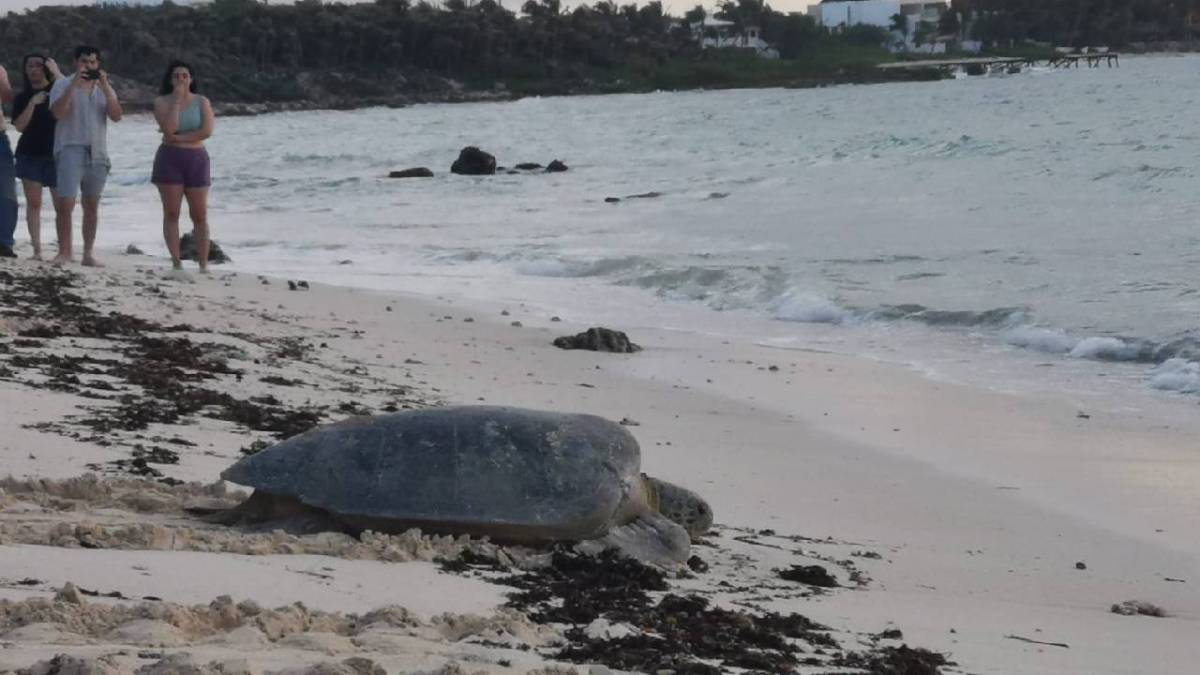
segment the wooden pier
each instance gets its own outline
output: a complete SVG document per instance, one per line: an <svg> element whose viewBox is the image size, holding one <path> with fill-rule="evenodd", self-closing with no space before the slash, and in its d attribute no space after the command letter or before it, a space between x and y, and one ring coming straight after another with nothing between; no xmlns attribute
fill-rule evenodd
<svg viewBox="0 0 1200 675"><path fill-rule="evenodd" d="M962 69L968 72L974 70L980 73L998 70L1010 71L1040 65L1056 68L1079 67L1081 61L1089 68L1100 67L1102 63L1110 67L1119 67L1119 54L1115 52L1085 52L1081 53L1062 53L1047 57L977 57L954 59L937 59L897 62L881 64L876 67L886 70L908 70L931 69L949 70Z"/></svg>
<svg viewBox="0 0 1200 675"><path fill-rule="evenodd" d="M1084 61L1088 67L1099 67L1101 62L1105 62L1108 67L1119 67L1119 54L1112 52L1100 52L1092 53L1082 53L1060 54L1048 60L1048 65L1055 67L1070 67L1073 65L1078 69L1080 61Z"/></svg>

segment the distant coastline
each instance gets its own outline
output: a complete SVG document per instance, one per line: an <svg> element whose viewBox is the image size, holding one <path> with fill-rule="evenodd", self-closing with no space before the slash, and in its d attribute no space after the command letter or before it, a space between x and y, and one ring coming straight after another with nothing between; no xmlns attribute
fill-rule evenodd
<svg viewBox="0 0 1200 675"><path fill-rule="evenodd" d="M943 79L947 74L931 70L884 73L876 65L905 58L883 48L896 34L874 24L831 29L804 15L780 13L757 1L729 3L713 13L714 23L741 36L727 46L711 45L708 10L698 6L679 18L665 13L660 3L563 7L559 0L528 0L515 12L492 0L448 0L441 6L407 0L380 0L350 5L307 0L278 6L254 0L216 0L202 5L111 5L42 7L3 19L0 61L16 76L24 53L44 53L67 65L73 45L95 43L129 110L149 108L167 62L180 57L194 67L203 91L228 115L314 109L349 109L433 102L498 101L527 97L740 88L790 88ZM1183 52L1200 48L1187 32L1173 29L1105 31L1083 27L1068 33L1052 33L998 22L995 10L970 29L956 27L949 12L924 40L969 35L982 44L1015 45L1009 51L1050 50L1049 44L1106 45L1124 53Z"/></svg>
<svg viewBox="0 0 1200 675"><path fill-rule="evenodd" d="M44 7L5 17L0 62L17 74L24 53L43 53L66 65L75 44L94 44L102 50L102 61L129 110L149 108L167 62L180 57L192 66L202 91L220 105L225 115L304 109L346 109L430 102L510 100L524 97L731 88L802 87L934 78L933 74L890 74L878 72L875 65L896 58L883 48L889 33L876 25L831 32L807 16L783 14L756 3L719 10L721 27L754 34L757 47L709 45L702 8L681 17L668 16L659 3L619 6L611 3L565 8L556 0L529 0L516 13L491 0L450 0L440 7L403 0L387 0L349 5L305 1L290 5L271 5L253 0L219 0L202 5Z"/></svg>
<svg viewBox="0 0 1200 675"><path fill-rule="evenodd" d="M839 85L929 81L945 79L946 75L934 69L887 71L877 69L877 63L867 62L823 70L796 64L765 61L739 70L748 57L732 54L726 63L713 67L716 62L680 63L674 75L681 81L613 77L603 80L555 81L524 81L513 87L501 82L487 88L468 86L459 80L425 73L419 87L397 87L393 94L379 93L366 96L348 96L318 85L321 80L343 78L340 72L302 73L297 77L308 80L307 95L276 100L214 100L215 111L221 116L242 116L306 110L349 110L373 107L400 107L429 103L461 103L510 101L539 96L575 96L648 93L659 91L689 91L773 88L813 88ZM155 92L139 83L117 78L117 87L127 108L136 111L151 110Z"/></svg>

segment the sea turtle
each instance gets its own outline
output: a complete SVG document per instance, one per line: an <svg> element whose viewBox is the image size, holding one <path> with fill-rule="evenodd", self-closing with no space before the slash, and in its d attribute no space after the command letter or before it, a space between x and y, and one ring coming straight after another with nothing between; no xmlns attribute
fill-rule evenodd
<svg viewBox="0 0 1200 675"><path fill-rule="evenodd" d="M310 430L243 459L221 473L223 479L256 489L252 497L227 515L244 522L315 518L349 531L371 530L395 533L415 527L429 533L481 535L506 544L557 541L589 541L585 548L616 547L636 558L649 562L680 561L687 559L690 539L709 529L713 514L704 500L691 491L641 474L639 444L623 426L597 416L491 406L451 406L355 418Z"/></svg>

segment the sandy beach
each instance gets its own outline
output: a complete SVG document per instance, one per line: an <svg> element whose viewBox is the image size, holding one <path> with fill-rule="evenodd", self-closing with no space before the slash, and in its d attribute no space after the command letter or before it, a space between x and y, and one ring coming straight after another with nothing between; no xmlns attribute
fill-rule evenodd
<svg viewBox="0 0 1200 675"><path fill-rule="evenodd" d="M1021 396L932 380L902 365L630 325L614 326L645 349L632 355L559 350L551 340L589 328L586 318L517 303L484 307L441 298L379 293L219 270L189 283L167 278L164 259L108 252L105 269L56 269L21 259L0 268L4 304L0 345L0 400L8 422L0 445L0 608L0 672L223 673L602 672L626 670L640 648L658 672L1097 673L1194 673L1200 654L1200 417L1183 397L1174 416L1080 398ZM239 502L240 486L218 484L218 473L253 448L311 426L355 415L434 405L478 403L590 413L625 422L641 444L643 470L702 493L715 511L716 526L694 549L693 565L648 575L607 558L593 571L598 585L620 576L623 603L646 597L637 610L589 597L581 625L563 621L585 577L548 551L499 547L489 542L420 535L297 535L213 525L194 513ZM787 570L820 565L838 584L828 587L789 580ZM509 595L530 586L565 589L539 601ZM670 632L688 624L705 639Z"/></svg>

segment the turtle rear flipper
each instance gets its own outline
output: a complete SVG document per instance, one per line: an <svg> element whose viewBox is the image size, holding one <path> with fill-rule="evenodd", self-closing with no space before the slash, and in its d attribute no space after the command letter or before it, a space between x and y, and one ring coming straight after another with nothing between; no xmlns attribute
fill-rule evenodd
<svg viewBox="0 0 1200 675"><path fill-rule="evenodd" d="M626 524L612 528L602 537L581 542L574 549L580 552L594 556L607 549L615 549L627 556L647 564L668 567L672 567L682 564L687 560L690 550L690 537L684 528L659 514L651 513L642 515Z"/></svg>
<svg viewBox="0 0 1200 675"><path fill-rule="evenodd" d="M281 530L290 534L300 535L331 531L354 532L352 528L324 511L309 506L290 496L273 495L257 489L247 500L232 508L217 510L201 509L188 511L206 523L238 527L251 531L266 531Z"/></svg>

